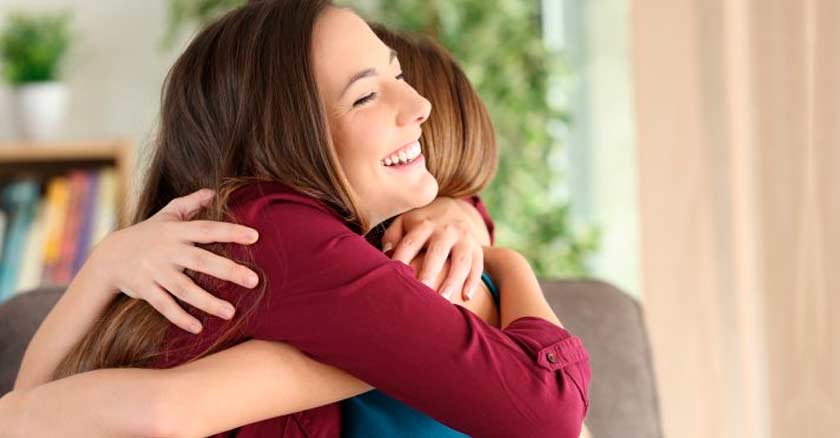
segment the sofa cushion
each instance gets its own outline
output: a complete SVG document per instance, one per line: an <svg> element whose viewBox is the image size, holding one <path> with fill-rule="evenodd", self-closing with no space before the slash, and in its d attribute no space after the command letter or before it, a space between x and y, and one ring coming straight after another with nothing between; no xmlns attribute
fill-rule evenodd
<svg viewBox="0 0 840 438"><path fill-rule="evenodd" d="M607 283L595 280L554 280L541 282L546 297L559 318L569 331L581 338L590 355L592 374L589 411L586 421L593 437L648 437L657 438L662 436L658 399L648 338L640 306L636 300Z"/></svg>
<svg viewBox="0 0 840 438"><path fill-rule="evenodd" d="M0 394L4 394L13 388L18 369L26 347L33 336L40 323L58 299L63 288L45 288L19 294L0 305Z"/></svg>

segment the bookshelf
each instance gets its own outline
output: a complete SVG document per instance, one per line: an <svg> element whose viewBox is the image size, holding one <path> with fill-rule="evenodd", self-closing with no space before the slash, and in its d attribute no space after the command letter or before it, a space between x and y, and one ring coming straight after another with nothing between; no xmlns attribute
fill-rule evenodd
<svg viewBox="0 0 840 438"><path fill-rule="evenodd" d="M92 246L116 226L128 224L128 202L130 198L133 169L133 149L129 140L104 140L40 142L0 142L0 224L2 228L0 247L0 302L22 291L50 284L66 284L80 267Z"/></svg>
<svg viewBox="0 0 840 438"><path fill-rule="evenodd" d="M0 141L0 186L11 180L25 176L30 176L40 180L44 180L77 169L89 169L108 166L114 167L118 175L118 189L120 204L117 214L120 225L128 224L129 204L134 165L133 160L133 148L128 140L91 140L89 141L62 141L37 143Z"/></svg>

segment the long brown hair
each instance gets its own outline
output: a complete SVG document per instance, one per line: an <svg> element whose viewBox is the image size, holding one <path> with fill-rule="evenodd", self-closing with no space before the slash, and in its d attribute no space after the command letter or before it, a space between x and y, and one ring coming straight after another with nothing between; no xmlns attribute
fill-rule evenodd
<svg viewBox="0 0 840 438"><path fill-rule="evenodd" d="M356 211L353 197L331 146L310 65L299 61L308 59L311 29L318 14L330 3L326 1L253 1L215 21L197 35L167 75L162 99L161 122L156 147L134 221L144 221L172 199L203 187L216 187L218 192L214 206L203 213L203 218L231 220L224 207L229 193L252 179L279 180L333 206L362 230L368 229ZM497 164L496 141L484 106L451 56L430 39L392 33L377 25L374 29L384 42L399 52L406 78L422 93L429 96L435 108L424 127L423 145L431 173L437 178L444 196L459 197L476 194L489 183ZM147 367L163 354L163 340L172 325L147 303L122 295L116 299L88 335L65 358L54 373L57 378L101 367ZM193 359L221 350L253 312L266 290L247 292L258 295L245 310L237 305L237 316L218 337L196 347ZM259 271L244 254L238 260ZM211 318L192 309L198 319Z"/></svg>
<svg viewBox="0 0 840 438"><path fill-rule="evenodd" d="M135 214L134 223L145 220L173 199L204 187L216 188L219 194L213 206L202 214L210 219L231 219L225 210L227 196L238 187L252 180L278 181L323 201L361 229L367 229L330 139L310 60L312 31L318 15L332 3L328 0L272 0L251 2L230 12L207 26L191 42L169 71L162 89L160 122L154 152ZM55 376L60 377L96 368L125 366L136 367L148 366L160 353L160 347L170 323L144 302L120 296L110 306L88 335L69 354L56 369ZM199 356L216 351L249 314L240 310L231 327Z"/></svg>
<svg viewBox="0 0 840 438"><path fill-rule="evenodd" d="M457 198L478 194L490 183L498 167L498 150L492 122L481 99L452 55L432 38L425 35L392 31L379 24L371 24L371 28L383 42L397 52L407 82L432 103L433 109L428 119L423 126L421 142L428 168L439 184L439 195Z"/></svg>

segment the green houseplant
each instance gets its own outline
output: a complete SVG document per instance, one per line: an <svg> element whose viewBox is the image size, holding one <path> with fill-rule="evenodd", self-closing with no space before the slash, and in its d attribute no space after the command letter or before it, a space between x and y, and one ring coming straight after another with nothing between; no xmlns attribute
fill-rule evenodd
<svg viewBox="0 0 840 438"><path fill-rule="evenodd" d="M482 195L497 224L497 243L520 250L532 263L538 275L544 278L564 276L582 276L588 273L586 260L598 247L599 230L592 226L578 228L572 225L569 202L561 195L565 176L557 164L563 149L549 128L572 123L567 113L548 104L549 78L567 73L559 57L547 52L542 43L539 18L541 2L521 0L460 0L456 2L433 0L338 0L338 4L352 6L368 18L397 29L421 32L434 36L455 55L487 105L494 122L500 148L500 165L493 183ZM172 8L169 35L174 34L184 23L204 23L241 3L245 0L170 0Z"/></svg>
<svg viewBox="0 0 840 438"><path fill-rule="evenodd" d="M0 56L3 77L12 85L15 90L18 125L23 136L29 139L40 140L55 138L60 135L69 96L69 91L66 85L59 80L61 63L70 44L71 36L69 28L70 11L38 14L20 12L11 14L8 18L0 36Z"/></svg>

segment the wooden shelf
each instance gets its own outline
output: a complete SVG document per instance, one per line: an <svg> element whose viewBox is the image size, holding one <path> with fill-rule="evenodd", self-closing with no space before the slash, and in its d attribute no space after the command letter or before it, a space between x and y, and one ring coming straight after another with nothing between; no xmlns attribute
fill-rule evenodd
<svg viewBox="0 0 840 438"><path fill-rule="evenodd" d="M130 149L126 141L88 141L37 143L7 143L0 142L0 165L7 163L23 163L67 161L75 162L82 161L117 161L126 157Z"/></svg>

